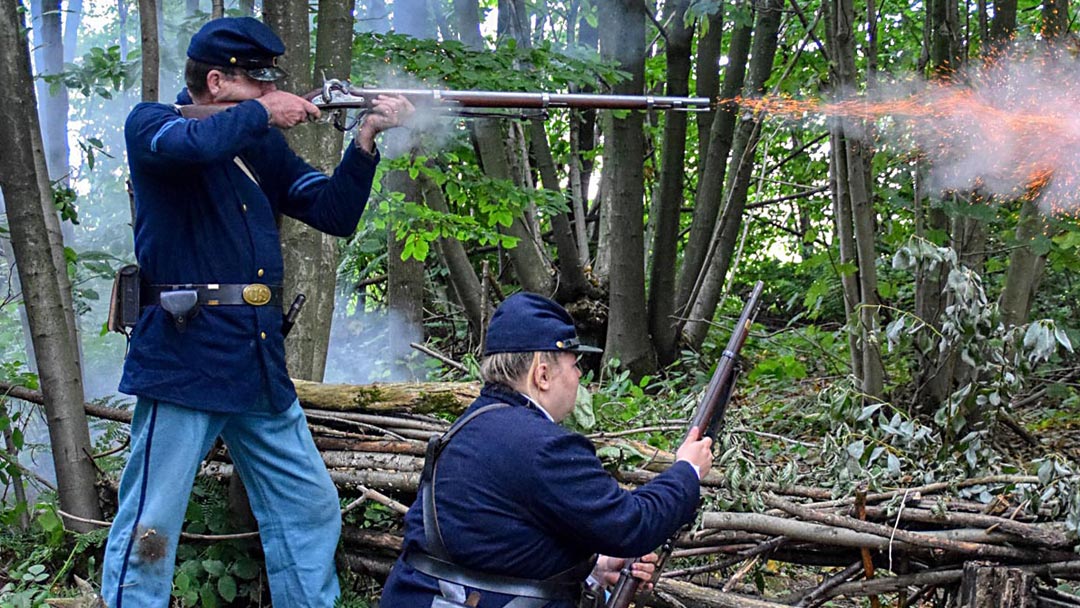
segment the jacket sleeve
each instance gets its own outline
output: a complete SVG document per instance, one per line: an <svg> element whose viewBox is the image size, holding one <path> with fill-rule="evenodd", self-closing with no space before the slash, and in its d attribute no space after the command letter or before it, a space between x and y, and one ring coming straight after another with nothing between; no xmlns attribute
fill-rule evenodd
<svg viewBox="0 0 1080 608"><path fill-rule="evenodd" d="M125 125L126 142L131 162L148 167L170 168L180 164L197 164L229 160L269 131L269 115L261 103L250 99L218 114L202 119L183 118L174 106L156 103L140 103L130 113Z"/></svg>
<svg viewBox="0 0 1080 608"><path fill-rule="evenodd" d="M312 167L289 149L282 138L279 149L283 152L275 168L282 175L279 208L282 213L307 224L318 230L335 236L348 237L354 232L369 198L379 156L368 154L349 143L342 159L332 176L328 176Z"/></svg>
<svg viewBox="0 0 1080 608"><path fill-rule="evenodd" d="M563 535L572 542L580 544L587 550L620 557L637 557L652 551L683 525L693 520L700 498L698 477L688 463L679 461L652 481L632 491L623 490L602 466L591 443L581 435L568 434L546 440L535 453L532 464L535 476L529 482L535 482L535 515L547 528Z"/></svg>

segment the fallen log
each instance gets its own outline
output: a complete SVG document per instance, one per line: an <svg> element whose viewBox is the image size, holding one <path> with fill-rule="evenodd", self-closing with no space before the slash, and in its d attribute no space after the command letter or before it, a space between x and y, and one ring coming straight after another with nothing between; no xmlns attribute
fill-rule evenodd
<svg viewBox="0 0 1080 608"><path fill-rule="evenodd" d="M363 385L327 384L293 379L301 404L306 408L337 411L354 411L361 410L375 412L445 413L458 415L478 396L480 386L474 383L392 383Z"/></svg>
<svg viewBox="0 0 1080 608"><path fill-rule="evenodd" d="M1056 524L1029 524L997 516L971 513L937 512L926 509L905 507L894 512L882 507L866 507L866 513L868 518L893 522L897 520L942 525L950 525L960 527L980 527L1003 532L1023 538L1030 544L1037 544L1052 548L1066 547L1071 544L1061 526Z"/></svg>
<svg viewBox="0 0 1080 608"><path fill-rule="evenodd" d="M796 504L771 494L764 494L763 499L767 505L781 509L800 518L861 533L876 535L887 541L895 540L915 546L957 553L974 557L987 558L993 557L1020 560L1036 561L1045 557L1045 553L1014 548L947 538L939 538L932 535L895 528L840 515L836 515L816 509Z"/></svg>
<svg viewBox="0 0 1080 608"><path fill-rule="evenodd" d="M395 557L401 552L403 537L391 533L375 531L351 526L346 526L342 528L341 538L347 546L358 547L368 550L374 549Z"/></svg>

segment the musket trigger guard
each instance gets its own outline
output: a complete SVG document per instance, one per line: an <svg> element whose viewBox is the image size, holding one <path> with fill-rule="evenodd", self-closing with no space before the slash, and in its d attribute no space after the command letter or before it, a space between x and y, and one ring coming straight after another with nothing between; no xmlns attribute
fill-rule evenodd
<svg viewBox="0 0 1080 608"><path fill-rule="evenodd" d="M333 111L333 116L332 123L335 128L342 132L347 132L352 130L362 123L369 110L365 109L359 109L351 119L349 117L347 108L340 108Z"/></svg>

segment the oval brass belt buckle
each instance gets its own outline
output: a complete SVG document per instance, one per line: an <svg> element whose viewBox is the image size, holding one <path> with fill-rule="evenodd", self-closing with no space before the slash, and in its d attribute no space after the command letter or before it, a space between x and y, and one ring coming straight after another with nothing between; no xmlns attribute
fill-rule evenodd
<svg viewBox="0 0 1080 608"><path fill-rule="evenodd" d="M261 306L267 304L271 298L271 291L269 287L263 284L246 284L242 291L243 300L247 303L254 306Z"/></svg>

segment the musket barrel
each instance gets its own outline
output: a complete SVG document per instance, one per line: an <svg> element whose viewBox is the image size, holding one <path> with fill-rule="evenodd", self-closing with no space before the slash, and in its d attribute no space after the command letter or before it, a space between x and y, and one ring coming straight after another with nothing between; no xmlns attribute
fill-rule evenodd
<svg viewBox="0 0 1080 608"><path fill-rule="evenodd" d="M695 111L711 109L711 99L702 97L644 96L624 95L478 91L400 89L350 88L351 95L373 99L379 95L402 95L415 104L447 102L461 107L494 109L501 108L543 109L550 108L648 110L672 110Z"/></svg>

